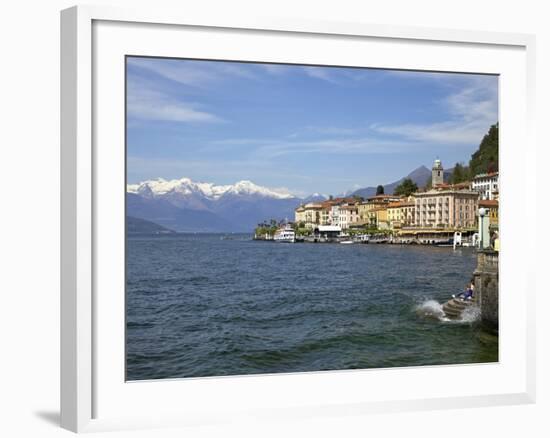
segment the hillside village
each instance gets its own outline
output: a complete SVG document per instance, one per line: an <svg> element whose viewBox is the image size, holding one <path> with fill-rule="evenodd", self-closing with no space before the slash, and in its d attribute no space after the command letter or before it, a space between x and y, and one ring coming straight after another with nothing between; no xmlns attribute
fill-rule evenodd
<svg viewBox="0 0 550 438"><path fill-rule="evenodd" d="M468 238L478 231L479 208L483 208L488 219L491 232L498 231L498 205L499 195L498 172L484 173L476 175L469 181L454 183L443 182L444 169L440 160L436 159L433 164L431 183L427 188L420 190L413 185L414 190L402 195L386 194L380 193L366 199L359 197L342 197L303 204L295 209L295 218L291 225L297 236L315 236L329 238L369 234L378 236L378 240L385 239L400 243L430 243L447 242L457 231ZM257 236L274 234L278 228L263 223L256 231ZM402 184L406 187L410 182L406 181Z"/></svg>
<svg viewBox="0 0 550 438"><path fill-rule="evenodd" d="M499 218L498 124L492 125L481 141L478 149L473 153L468 166L457 163L451 172L445 170L442 161L436 157L431 170L431 176L422 189L410 178L405 178L391 188L392 193L384 194L384 186L378 186L375 195L363 197L358 195L332 198L316 202L301 203L294 211L294 221L277 223L273 220L259 224L255 231L255 238L267 240L277 240L286 229L286 236L294 235L296 241L326 241L343 240L383 243L449 244L458 240L461 244L474 245L479 238L498 237Z"/></svg>

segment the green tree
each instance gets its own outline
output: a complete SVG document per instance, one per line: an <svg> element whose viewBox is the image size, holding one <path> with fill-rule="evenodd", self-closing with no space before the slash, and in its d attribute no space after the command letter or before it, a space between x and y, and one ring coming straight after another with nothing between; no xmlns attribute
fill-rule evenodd
<svg viewBox="0 0 550 438"><path fill-rule="evenodd" d="M469 178L469 171L467 167L460 163L456 163L450 178L449 182L452 184L457 184L468 180Z"/></svg>
<svg viewBox="0 0 550 438"><path fill-rule="evenodd" d="M417 191L418 189L417 184L413 182L410 178L407 178L395 188L394 193L395 195L402 196L408 196Z"/></svg>
<svg viewBox="0 0 550 438"><path fill-rule="evenodd" d="M376 191L376 195L383 195L384 193L384 187L382 185L378 185Z"/></svg>
<svg viewBox="0 0 550 438"><path fill-rule="evenodd" d="M498 161L499 157L498 153L499 145L499 124L497 123L490 127L489 131L483 138L479 146L479 148L471 157L469 164L469 172L471 177L481 173L498 171Z"/></svg>

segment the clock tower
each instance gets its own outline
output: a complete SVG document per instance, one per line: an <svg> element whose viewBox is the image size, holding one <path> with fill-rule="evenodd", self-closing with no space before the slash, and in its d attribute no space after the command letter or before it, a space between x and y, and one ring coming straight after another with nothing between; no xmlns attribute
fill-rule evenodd
<svg viewBox="0 0 550 438"><path fill-rule="evenodd" d="M432 187L443 184L444 182L444 170L440 160L436 159L434 162L432 169Z"/></svg>

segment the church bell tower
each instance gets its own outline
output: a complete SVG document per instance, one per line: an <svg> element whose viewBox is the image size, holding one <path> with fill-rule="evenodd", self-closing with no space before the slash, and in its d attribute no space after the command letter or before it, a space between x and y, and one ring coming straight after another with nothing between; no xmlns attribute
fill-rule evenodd
<svg viewBox="0 0 550 438"><path fill-rule="evenodd" d="M443 184L444 182L444 170L440 160L436 159L434 162L432 169L432 187Z"/></svg>

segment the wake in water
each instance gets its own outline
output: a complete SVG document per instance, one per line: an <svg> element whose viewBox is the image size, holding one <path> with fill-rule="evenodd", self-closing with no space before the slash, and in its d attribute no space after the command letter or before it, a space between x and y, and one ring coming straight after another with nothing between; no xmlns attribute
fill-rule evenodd
<svg viewBox="0 0 550 438"><path fill-rule="evenodd" d="M478 321L480 318L480 310L478 306L473 305L466 308L462 313L461 318L457 319L452 319L448 318L443 310L443 304L441 304L435 300L427 300L415 306L415 311L418 316L425 319L437 320L443 322L466 323L472 323Z"/></svg>

